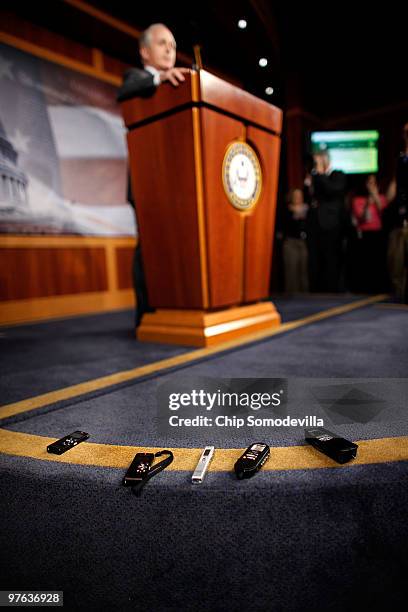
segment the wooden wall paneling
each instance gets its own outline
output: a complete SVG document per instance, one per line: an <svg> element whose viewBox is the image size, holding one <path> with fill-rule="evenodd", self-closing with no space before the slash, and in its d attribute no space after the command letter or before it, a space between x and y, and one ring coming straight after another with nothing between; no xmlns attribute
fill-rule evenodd
<svg viewBox="0 0 408 612"><path fill-rule="evenodd" d="M2 11L0 29L4 32L40 47L46 49L85 64L92 65L93 63L92 49L58 34L23 19L9 12Z"/></svg>
<svg viewBox="0 0 408 612"><path fill-rule="evenodd" d="M84 248L71 249L67 248L59 248L25 249L11 248L0 250L0 300L10 300L34 298L57 295L72 294L96 291L104 291L108 289L105 253L103 248L88 249Z"/></svg>
<svg viewBox="0 0 408 612"><path fill-rule="evenodd" d="M116 238L74 236L25 236L5 235L1 237L0 252L0 324L7 324L45 319L49 317L65 316L132 307L135 301L133 288L132 261L136 240L128 237Z"/></svg>
<svg viewBox="0 0 408 612"><path fill-rule="evenodd" d="M0 31L0 42L19 49L34 56L38 57L78 72L108 83L116 87L120 86L122 79L116 75L110 74L97 68L92 64L84 63L62 54L44 48L39 45Z"/></svg>
<svg viewBox="0 0 408 612"><path fill-rule="evenodd" d="M115 58L113 58L103 53L103 58L104 68L107 73L113 74L119 77L122 77L124 73L130 66L130 64L125 63Z"/></svg>
<svg viewBox="0 0 408 612"><path fill-rule="evenodd" d="M205 200L207 223L208 272L210 280L210 304L212 308L241 303L242 295L243 265L243 218L241 213L231 205L224 191L222 179L222 165L227 146L232 141L242 137L243 127L240 121L229 118L215 111L204 108L201 109Z"/></svg>
<svg viewBox="0 0 408 612"><path fill-rule="evenodd" d="M1 11L0 34L0 42L12 46L32 55L109 83L117 87L121 84L123 72L128 66L122 62L105 54L101 50L88 47L68 38L22 19L11 13Z"/></svg>
<svg viewBox="0 0 408 612"><path fill-rule="evenodd" d="M203 304L195 172L192 111L188 109L168 117L132 130L128 134L129 151L132 162L132 188L135 201L150 303L155 308L201 308ZM152 166L157 169L154 181L149 181L152 174ZM143 236L149 236L149 241L143 242Z"/></svg>
<svg viewBox="0 0 408 612"><path fill-rule="evenodd" d="M246 302L256 301L268 297L271 269L277 194L279 170L280 138L253 127L249 126L247 132L248 143L254 147L260 158L262 169L263 187L260 199L253 210L245 219L245 283L244 298Z"/></svg>
<svg viewBox="0 0 408 612"><path fill-rule="evenodd" d="M129 289L133 287L133 262L134 258L135 248L119 247L115 249L117 276L118 289Z"/></svg>

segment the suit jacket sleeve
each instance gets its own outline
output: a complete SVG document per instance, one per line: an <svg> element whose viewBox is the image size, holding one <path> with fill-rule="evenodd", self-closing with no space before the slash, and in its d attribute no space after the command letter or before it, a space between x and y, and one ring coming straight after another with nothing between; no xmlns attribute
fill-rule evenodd
<svg viewBox="0 0 408 612"><path fill-rule="evenodd" d="M153 75L148 71L137 68L132 68L125 72L123 82L118 92L117 99L120 102L127 100L134 97L148 97L154 94L156 90Z"/></svg>
<svg viewBox="0 0 408 612"><path fill-rule="evenodd" d="M335 199L344 195L346 188L346 177L344 173L339 171L333 171L330 175L316 174L313 178L314 191L317 198L326 199L328 200Z"/></svg>

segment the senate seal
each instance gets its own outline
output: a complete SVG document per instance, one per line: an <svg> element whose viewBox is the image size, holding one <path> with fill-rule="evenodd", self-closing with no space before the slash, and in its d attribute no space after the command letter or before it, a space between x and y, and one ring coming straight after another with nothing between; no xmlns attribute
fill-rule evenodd
<svg viewBox="0 0 408 612"><path fill-rule="evenodd" d="M255 152L247 143L239 141L234 141L228 147L223 162L222 173L223 183L225 192L231 204L240 211L247 211L255 206L260 196L262 185L262 175L260 163Z"/></svg>

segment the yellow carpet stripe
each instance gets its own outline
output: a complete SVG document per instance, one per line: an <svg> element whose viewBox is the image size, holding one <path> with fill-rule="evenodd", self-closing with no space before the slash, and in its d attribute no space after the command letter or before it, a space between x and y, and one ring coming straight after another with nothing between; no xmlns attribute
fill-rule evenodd
<svg viewBox="0 0 408 612"><path fill-rule="evenodd" d="M163 448L111 445L86 442L82 443L65 454L60 456L48 454L45 447L56 439L36 435L0 429L0 447L2 454L25 457L40 460L70 464L119 468L126 469L137 452L155 452ZM271 456L263 469L270 471L342 467L309 446L301 446L271 447ZM387 438L358 441L359 448L357 458L348 465L361 465L408 460L408 435L407 437ZM184 470L193 471L203 449L189 448L169 448L175 453L174 461L168 469L176 471ZM216 449L210 470L216 472L233 470L233 465L244 449Z"/></svg>
<svg viewBox="0 0 408 612"><path fill-rule="evenodd" d="M384 304L379 304L378 303L377 308L389 309L394 310L399 310L408 311L408 304L404 304L400 303L399 304L395 303L386 303Z"/></svg>
<svg viewBox="0 0 408 612"><path fill-rule="evenodd" d="M256 341L269 338L291 330L372 304L376 303L388 298L388 294L381 294L344 305L328 309L295 321L289 322L271 330L259 331L241 338L229 341L216 346L191 351L187 353L162 360L143 366L119 372L67 387L58 390L5 405L0 407L0 419L12 416L64 400L71 399L78 396L138 378L173 367L193 362L205 357L217 354L230 349L246 345Z"/></svg>

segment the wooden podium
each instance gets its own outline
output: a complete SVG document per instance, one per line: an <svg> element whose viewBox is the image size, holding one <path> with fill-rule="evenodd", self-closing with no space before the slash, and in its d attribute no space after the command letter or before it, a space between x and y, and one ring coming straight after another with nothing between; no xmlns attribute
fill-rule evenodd
<svg viewBox="0 0 408 612"><path fill-rule="evenodd" d="M128 141L132 187L141 239L144 267L150 304L157 311L144 315L137 333L138 340L202 346L211 345L258 330L280 325L280 317L272 303L264 300L268 297L273 243L282 120L281 110L203 70L185 75L187 80L176 88L165 82L151 98L135 98L122 103L123 117L128 130ZM252 185L257 185L257 203L234 196L233 189L242 197Z"/></svg>

